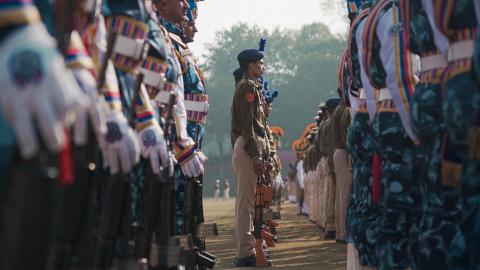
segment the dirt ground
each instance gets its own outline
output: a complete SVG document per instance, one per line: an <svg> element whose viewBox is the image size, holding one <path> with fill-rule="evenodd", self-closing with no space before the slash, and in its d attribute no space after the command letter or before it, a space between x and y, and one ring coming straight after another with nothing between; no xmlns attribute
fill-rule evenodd
<svg viewBox="0 0 480 270"><path fill-rule="evenodd" d="M270 249L271 257L274 269L318 269L322 270L339 269L346 269L346 245L324 240L323 235L318 227L309 221L307 217L303 216L297 216L295 212L295 206L290 203L283 203L280 224L278 229L279 241L276 247ZM215 269L234 269L233 262L235 258L234 221L234 212L235 200L223 201L215 201L212 199L207 199L204 204L207 222L216 222L219 227L219 237L207 239L207 250L217 256L217 263Z"/></svg>

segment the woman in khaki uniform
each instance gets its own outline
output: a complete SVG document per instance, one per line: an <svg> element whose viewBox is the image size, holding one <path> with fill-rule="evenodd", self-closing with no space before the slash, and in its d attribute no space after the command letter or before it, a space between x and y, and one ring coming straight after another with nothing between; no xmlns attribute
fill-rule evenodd
<svg viewBox="0 0 480 270"><path fill-rule="evenodd" d="M264 71L263 52L255 49L248 49L241 52L237 58L244 75L241 81L237 82L232 105L232 130L231 135L233 148L234 148L232 160L236 182L236 204L235 208L236 230L236 243L237 250L235 264L236 267L248 267L255 266L255 239L251 232L253 228L253 216L255 204L255 192L257 180L257 176L263 174L263 159L269 155L267 151L266 117L264 111L264 107L265 101L261 92L261 87L259 80Z"/></svg>

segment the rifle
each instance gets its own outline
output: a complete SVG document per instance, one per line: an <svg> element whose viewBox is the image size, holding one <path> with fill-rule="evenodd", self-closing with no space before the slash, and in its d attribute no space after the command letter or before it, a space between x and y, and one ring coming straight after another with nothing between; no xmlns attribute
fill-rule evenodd
<svg viewBox="0 0 480 270"><path fill-rule="evenodd" d="M100 219L99 226L96 232L97 238L97 243L94 264L95 269L110 269L113 265L113 260L115 252L115 243L121 231L122 223L125 213L129 211L129 202L131 198L129 197L130 185L128 175L121 172L114 175L107 176L107 186L104 193L105 197L103 201ZM143 74L138 74L137 76L133 99L130 110L130 115L128 120L131 126L133 126L134 122L132 118L135 114L134 107L138 101L143 78Z"/></svg>
<svg viewBox="0 0 480 270"><path fill-rule="evenodd" d="M202 192L202 176L192 178L186 178L186 193L184 209L184 221L183 234L191 236L193 241L195 258L193 265L187 265L188 268L193 268L196 264L202 269L208 268L212 269L216 262L216 256L205 251L205 237L212 235L218 235L216 224L203 224L203 219Z"/></svg>
<svg viewBox="0 0 480 270"><path fill-rule="evenodd" d="M172 218L173 210L173 189L172 180L168 172L168 168L164 167L160 176L154 175L150 168L146 172L142 198L135 239L135 249L134 253L137 260L145 269L149 265L154 268L158 267L167 269L180 264L180 251L178 242L173 241L169 238L173 235L174 220ZM161 109L160 115L165 116L162 120L162 124L165 134L168 149L172 151L172 142L170 138L171 130L174 123L173 113L172 109L175 103L175 95L170 94L168 101L168 106L159 108Z"/></svg>
<svg viewBox="0 0 480 270"><path fill-rule="evenodd" d="M55 223L55 243L48 261L49 269L57 269L67 270L71 268L74 251L74 245L78 243L81 239L85 226L89 226L92 222L89 214L92 206L89 202L93 191L96 166L95 162L96 150L95 138L89 127L89 139L87 145L79 147L73 146L74 172L76 180L73 184L64 187L60 187L60 202L56 210ZM69 0L62 4L65 10L65 14L56 19L66 22L65 26L57 23L59 39L58 45L60 50L65 53L68 46L71 28L71 21L67 18L66 14L71 14L73 3ZM108 47L103 59L101 67L99 71L97 91L101 94L101 89L105 82L105 77L108 61L113 51L113 45L116 38L116 34L112 32L108 37L107 43ZM94 254L81 254L85 264L90 265L93 255ZM88 241L87 246L92 245L91 241Z"/></svg>
<svg viewBox="0 0 480 270"><path fill-rule="evenodd" d="M128 175L120 172L114 175L109 175L106 180L107 186L104 194L105 198L103 199L99 225L96 231L96 235L97 241L95 251L94 268L99 269L109 269L113 266L113 262L115 251L115 243L121 231L120 229L123 225L123 230L128 230L128 225L123 224L125 213L129 211L130 195L129 197L130 185ZM130 126L134 126L135 107L139 99L144 75L140 73L136 77L132 102L130 105L130 113L128 119ZM98 84L102 87L105 82L105 77L106 67L112 54L116 35L114 32L110 32L108 39L107 48L101 70ZM145 44L143 56L145 56L149 44Z"/></svg>
<svg viewBox="0 0 480 270"><path fill-rule="evenodd" d="M257 181L255 205L255 212L253 224L254 224L255 249L256 253L256 267L272 267L271 261L267 260L263 248L263 244L264 236L267 236L263 229L264 223L264 216L265 200L268 196L265 181L264 175L257 176Z"/></svg>
<svg viewBox="0 0 480 270"><path fill-rule="evenodd" d="M276 233L276 228L279 224L274 220L275 216L275 212L270 208L270 204L273 200L273 193L271 171L272 167L269 162L272 158L266 160L263 167L267 169L264 174L265 182L265 192L264 203L266 211L264 215L265 224L264 233L265 237L265 241L268 247L274 247L278 239Z"/></svg>

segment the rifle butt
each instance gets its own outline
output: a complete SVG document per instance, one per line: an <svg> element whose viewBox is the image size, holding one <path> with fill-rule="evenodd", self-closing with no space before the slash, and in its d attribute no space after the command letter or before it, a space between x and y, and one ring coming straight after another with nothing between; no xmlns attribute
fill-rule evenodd
<svg viewBox="0 0 480 270"><path fill-rule="evenodd" d="M263 248L263 241L260 237L260 239L256 239L255 247L256 253L256 263L255 267L263 268L270 267L272 266L271 262L266 258Z"/></svg>

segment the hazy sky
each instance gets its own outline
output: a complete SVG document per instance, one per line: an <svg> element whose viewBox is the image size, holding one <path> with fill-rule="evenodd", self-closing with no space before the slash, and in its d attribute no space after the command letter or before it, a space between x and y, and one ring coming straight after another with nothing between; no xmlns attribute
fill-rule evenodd
<svg viewBox="0 0 480 270"><path fill-rule="evenodd" d="M239 22L245 22L249 24L256 24L268 29L272 29L278 26L282 28L298 28L305 24L316 22L323 22L327 24L332 32L336 34L343 33L348 29L345 21L346 7L345 0L235 0L206 0L198 3L199 9L199 15L197 21L198 32L194 43L189 45L197 57L202 56L205 43L209 43L213 42L217 31L227 28Z"/></svg>

